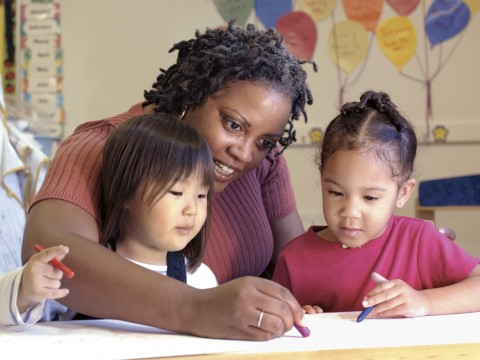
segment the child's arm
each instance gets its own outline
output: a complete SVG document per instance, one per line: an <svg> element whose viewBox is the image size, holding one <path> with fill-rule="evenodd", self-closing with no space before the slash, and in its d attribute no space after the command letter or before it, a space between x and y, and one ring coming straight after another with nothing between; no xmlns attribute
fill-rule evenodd
<svg viewBox="0 0 480 360"><path fill-rule="evenodd" d="M382 317L415 317L429 315L436 315L456 313L463 313L480 311L480 265L477 265L466 279L455 284L439 288L422 290L421 291L415 290L401 280L379 281L376 273L372 274L372 278L378 285L366 295L364 306L376 306L370 314Z"/></svg>
<svg viewBox="0 0 480 360"><path fill-rule="evenodd" d="M61 281L63 273L49 264L48 262L55 258L59 260L63 259L70 249L60 245L43 250L37 254L33 255L26 264L23 272L18 294L17 299L17 307L20 314L25 312L29 308L46 299L56 299L64 297L68 294L68 289L61 288Z"/></svg>

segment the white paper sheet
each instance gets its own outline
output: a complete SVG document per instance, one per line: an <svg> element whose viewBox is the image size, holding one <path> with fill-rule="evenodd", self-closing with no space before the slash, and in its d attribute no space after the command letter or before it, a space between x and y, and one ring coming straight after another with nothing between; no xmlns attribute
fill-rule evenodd
<svg viewBox="0 0 480 360"><path fill-rule="evenodd" d="M14 332L4 329L0 329L0 350L1 358L6 360L19 358L59 360L72 359L109 360L219 353L245 352L250 353L343 349L467 343L480 343L480 313L424 317L412 319L367 319L360 323L355 322L359 312L306 315L305 319L311 331L310 337L302 338L295 328L282 337L266 342L241 341L210 339L177 334L145 326L112 320L75 321L42 323L20 332Z"/></svg>

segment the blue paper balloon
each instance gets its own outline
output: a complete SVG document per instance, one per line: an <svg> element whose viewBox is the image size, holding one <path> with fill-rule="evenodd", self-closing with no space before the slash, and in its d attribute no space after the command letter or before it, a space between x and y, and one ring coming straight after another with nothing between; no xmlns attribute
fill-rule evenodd
<svg viewBox="0 0 480 360"><path fill-rule="evenodd" d="M467 5L462 0L435 0L430 7L426 16L426 32L429 40L432 47L456 35L466 27L470 19L470 11Z"/></svg>
<svg viewBox="0 0 480 360"><path fill-rule="evenodd" d="M288 13L292 11L292 0L255 0L255 9L257 16L260 20L266 29L267 28L276 27L277 22L279 18L283 15Z"/></svg>

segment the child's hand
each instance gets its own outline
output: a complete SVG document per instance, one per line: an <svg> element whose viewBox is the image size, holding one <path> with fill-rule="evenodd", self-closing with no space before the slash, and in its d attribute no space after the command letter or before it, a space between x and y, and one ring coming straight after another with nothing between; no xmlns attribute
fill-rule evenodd
<svg viewBox="0 0 480 360"><path fill-rule="evenodd" d="M69 251L68 247L60 245L46 249L32 256L26 264L23 273L17 299L17 306L20 313L25 312L28 307L45 299L56 299L64 297L69 293L68 289L61 289L61 280L63 276L63 272L55 268L48 263L55 257L61 261Z"/></svg>
<svg viewBox="0 0 480 360"><path fill-rule="evenodd" d="M364 307L375 306L371 313L373 315L384 318L389 317L415 317L427 315L428 304L427 299L421 292L414 289L400 279L388 280L374 272L371 278L378 284L375 288L367 294L362 304Z"/></svg>
<svg viewBox="0 0 480 360"><path fill-rule="evenodd" d="M308 305L304 305L306 306L302 306L302 308L304 311L304 313L309 314L323 313L323 311L319 306L315 305L314 306Z"/></svg>

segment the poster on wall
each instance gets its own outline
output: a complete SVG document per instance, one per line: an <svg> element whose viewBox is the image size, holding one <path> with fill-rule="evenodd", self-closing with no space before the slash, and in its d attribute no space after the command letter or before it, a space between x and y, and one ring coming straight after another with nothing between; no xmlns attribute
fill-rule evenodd
<svg viewBox="0 0 480 360"><path fill-rule="evenodd" d="M63 132L64 117L62 75L62 55L61 40L60 3L53 1L21 0L20 7L20 44L22 79L22 93L23 101L33 115L34 121L30 124L30 128L39 139L46 139L51 142L61 139Z"/></svg>

